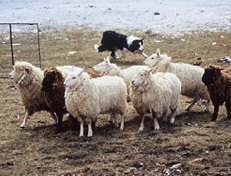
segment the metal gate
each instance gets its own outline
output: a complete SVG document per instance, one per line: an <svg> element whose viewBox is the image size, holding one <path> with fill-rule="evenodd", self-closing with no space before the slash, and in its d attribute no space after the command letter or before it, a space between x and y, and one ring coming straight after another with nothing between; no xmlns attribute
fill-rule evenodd
<svg viewBox="0 0 231 176"><path fill-rule="evenodd" d="M34 65L41 67L40 41L39 32L40 32L39 28L38 23L0 23L0 78L4 78L8 77L9 72L12 70L12 65L14 65L15 61L26 61L31 63Z"/></svg>

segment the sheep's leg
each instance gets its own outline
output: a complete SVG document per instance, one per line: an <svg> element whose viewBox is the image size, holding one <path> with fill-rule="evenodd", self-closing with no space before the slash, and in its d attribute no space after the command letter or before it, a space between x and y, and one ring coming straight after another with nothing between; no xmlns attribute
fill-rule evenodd
<svg viewBox="0 0 231 176"><path fill-rule="evenodd" d="M142 115L142 118L141 123L139 129L139 131L143 131L144 129L144 125L145 115Z"/></svg>
<svg viewBox="0 0 231 176"><path fill-rule="evenodd" d="M227 112L227 117L230 121L231 119L231 103L230 105L227 101L225 104Z"/></svg>
<svg viewBox="0 0 231 176"><path fill-rule="evenodd" d="M93 136L92 128L91 124L92 126L92 120L88 120L87 122L88 126L88 135L86 136L91 137Z"/></svg>
<svg viewBox="0 0 231 176"><path fill-rule="evenodd" d="M157 118L158 120L157 116L157 112L156 114L153 110L152 113L152 114L154 125L154 130L159 130L160 128L159 124Z"/></svg>
<svg viewBox="0 0 231 176"><path fill-rule="evenodd" d="M160 128L158 121L156 117L153 118L154 124L154 130L159 130Z"/></svg>
<svg viewBox="0 0 231 176"><path fill-rule="evenodd" d="M171 112L170 117L170 121L169 121L172 125L175 121L175 117L177 113L177 109L178 111L177 107L176 109L172 109Z"/></svg>
<svg viewBox="0 0 231 176"><path fill-rule="evenodd" d="M210 112L209 108L210 104L210 100L206 100L208 101L205 103L205 110L203 111L207 112Z"/></svg>
<svg viewBox="0 0 231 176"><path fill-rule="evenodd" d="M114 112L113 114L112 112L108 118L108 122L112 123L116 123L115 116Z"/></svg>
<svg viewBox="0 0 231 176"><path fill-rule="evenodd" d="M29 116L29 111L27 109L22 123L20 126L21 128L25 128L27 120Z"/></svg>
<svg viewBox="0 0 231 176"><path fill-rule="evenodd" d="M170 117L170 122L172 125L175 121L175 115L174 115Z"/></svg>
<svg viewBox="0 0 231 176"><path fill-rule="evenodd" d="M214 105L214 110L212 118L212 121L216 121L218 114L219 109L219 105Z"/></svg>
<svg viewBox="0 0 231 176"><path fill-rule="evenodd" d="M57 119L54 113L52 112L50 112L52 119L53 126L54 125L58 124L57 123Z"/></svg>
<svg viewBox="0 0 231 176"><path fill-rule="evenodd" d="M80 132L79 136L81 137L84 136L84 122L81 118L80 123Z"/></svg>
<svg viewBox="0 0 231 176"><path fill-rule="evenodd" d="M74 117L70 114L68 114L68 118L70 121L71 122L70 127L72 130L77 130L78 128L78 123L79 125L77 118Z"/></svg>
<svg viewBox="0 0 231 176"><path fill-rule="evenodd" d="M56 113L58 118L58 122L57 127L55 133L60 133L62 131L63 121L63 113Z"/></svg>
<svg viewBox="0 0 231 176"><path fill-rule="evenodd" d="M198 99L194 99L192 103L186 108L186 111L190 111L193 106L197 103Z"/></svg>
<svg viewBox="0 0 231 176"><path fill-rule="evenodd" d="M120 130L123 130L124 128L124 116L125 115L121 114L121 119Z"/></svg>

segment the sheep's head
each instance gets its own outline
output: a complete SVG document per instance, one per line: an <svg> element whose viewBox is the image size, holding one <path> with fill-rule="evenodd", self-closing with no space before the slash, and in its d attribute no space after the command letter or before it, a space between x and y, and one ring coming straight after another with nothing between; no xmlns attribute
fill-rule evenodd
<svg viewBox="0 0 231 176"><path fill-rule="evenodd" d="M68 87L71 88L75 86L79 87L78 86L79 81L80 82L81 77L83 73L83 69L79 70L81 71L76 71L70 72L64 82L64 87Z"/></svg>
<svg viewBox="0 0 231 176"><path fill-rule="evenodd" d="M133 87L143 86L147 85L147 80L149 77L151 73L151 70L143 70L145 71L141 71L135 74L131 81L130 85Z"/></svg>
<svg viewBox="0 0 231 176"><path fill-rule="evenodd" d="M156 53L152 54L152 55L145 59L143 63L148 66L150 67L154 67L161 62L165 61L169 62L167 61L171 61L171 58L169 57L165 54L161 54L159 49L157 49Z"/></svg>
<svg viewBox="0 0 231 176"><path fill-rule="evenodd" d="M222 69L218 66L211 65L209 68L206 68L204 73L202 77L202 81L205 85L209 87L213 87L215 82L216 82L216 81L221 75L221 71Z"/></svg>
<svg viewBox="0 0 231 176"><path fill-rule="evenodd" d="M102 76L110 72L111 68L110 56L109 58L109 56L106 58L104 58L104 61L98 64L93 67L93 70L99 74L101 76Z"/></svg>
<svg viewBox="0 0 231 176"><path fill-rule="evenodd" d="M43 86L42 90L49 89L53 89L54 85L57 83L61 82L63 85L64 79L61 72L60 72L54 67L50 67L52 68L45 68L43 81L42 82L42 86Z"/></svg>
<svg viewBox="0 0 231 176"><path fill-rule="evenodd" d="M31 79L28 79L26 82L26 78L30 78L32 76L30 75L32 71L32 65L30 63L24 62L16 62L14 68L13 66L13 70L9 73L9 79L13 80L16 84L23 84L27 83L28 84L30 83Z"/></svg>

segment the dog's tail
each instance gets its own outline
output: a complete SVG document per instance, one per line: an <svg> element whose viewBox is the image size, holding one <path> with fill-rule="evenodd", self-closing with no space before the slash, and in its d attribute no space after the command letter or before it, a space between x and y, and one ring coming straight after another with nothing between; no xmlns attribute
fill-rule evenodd
<svg viewBox="0 0 231 176"><path fill-rule="evenodd" d="M95 44L94 47L97 52L99 52L99 45Z"/></svg>

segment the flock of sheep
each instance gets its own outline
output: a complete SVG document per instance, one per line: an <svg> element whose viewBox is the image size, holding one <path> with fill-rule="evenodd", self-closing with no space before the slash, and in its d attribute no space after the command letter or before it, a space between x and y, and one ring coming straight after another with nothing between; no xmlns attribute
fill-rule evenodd
<svg viewBox="0 0 231 176"><path fill-rule="evenodd" d="M139 129L141 132L144 128L144 119L147 114L153 118L154 130L158 130L160 127L158 123L159 118L169 119L170 123L174 123L175 117L179 112L179 104L180 94L194 99L187 109L190 110L196 102L202 99L207 100L205 111L209 111L209 103L211 99L215 107L212 120L216 120L219 108L225 101L228 117L231 120L231 102L228 97L231 95L231 82L230 69L223 70L218 67L213 67L205 69L190 64L182 63L172 63L170 57L165 54L161 54L159 48L157 52L145 59L144 65L137 65L122 69L115 64L111 63L109 57L104 59L104 61L98 64L93 67L94 72L88 72L79 67L69 66L61 66L46 68L44 71L27 62L16 62L12 71L9 76L19 91L22 101L26 111L21 127L25 128L28 117L37 111L46 110L51 114L53 120L53 124L57 124L56 133L62 131L62 123L63 115L67 113L80 123L80 131L79 136L84 136L84 124L86 121L88 128L88 137L93 136L92 123L95 122L100 114L107 113L111 113L110 120L117 125L120 123L120 130L124 129L124 120L127 101L131 101L135 109L142 119Z"/></svg>

